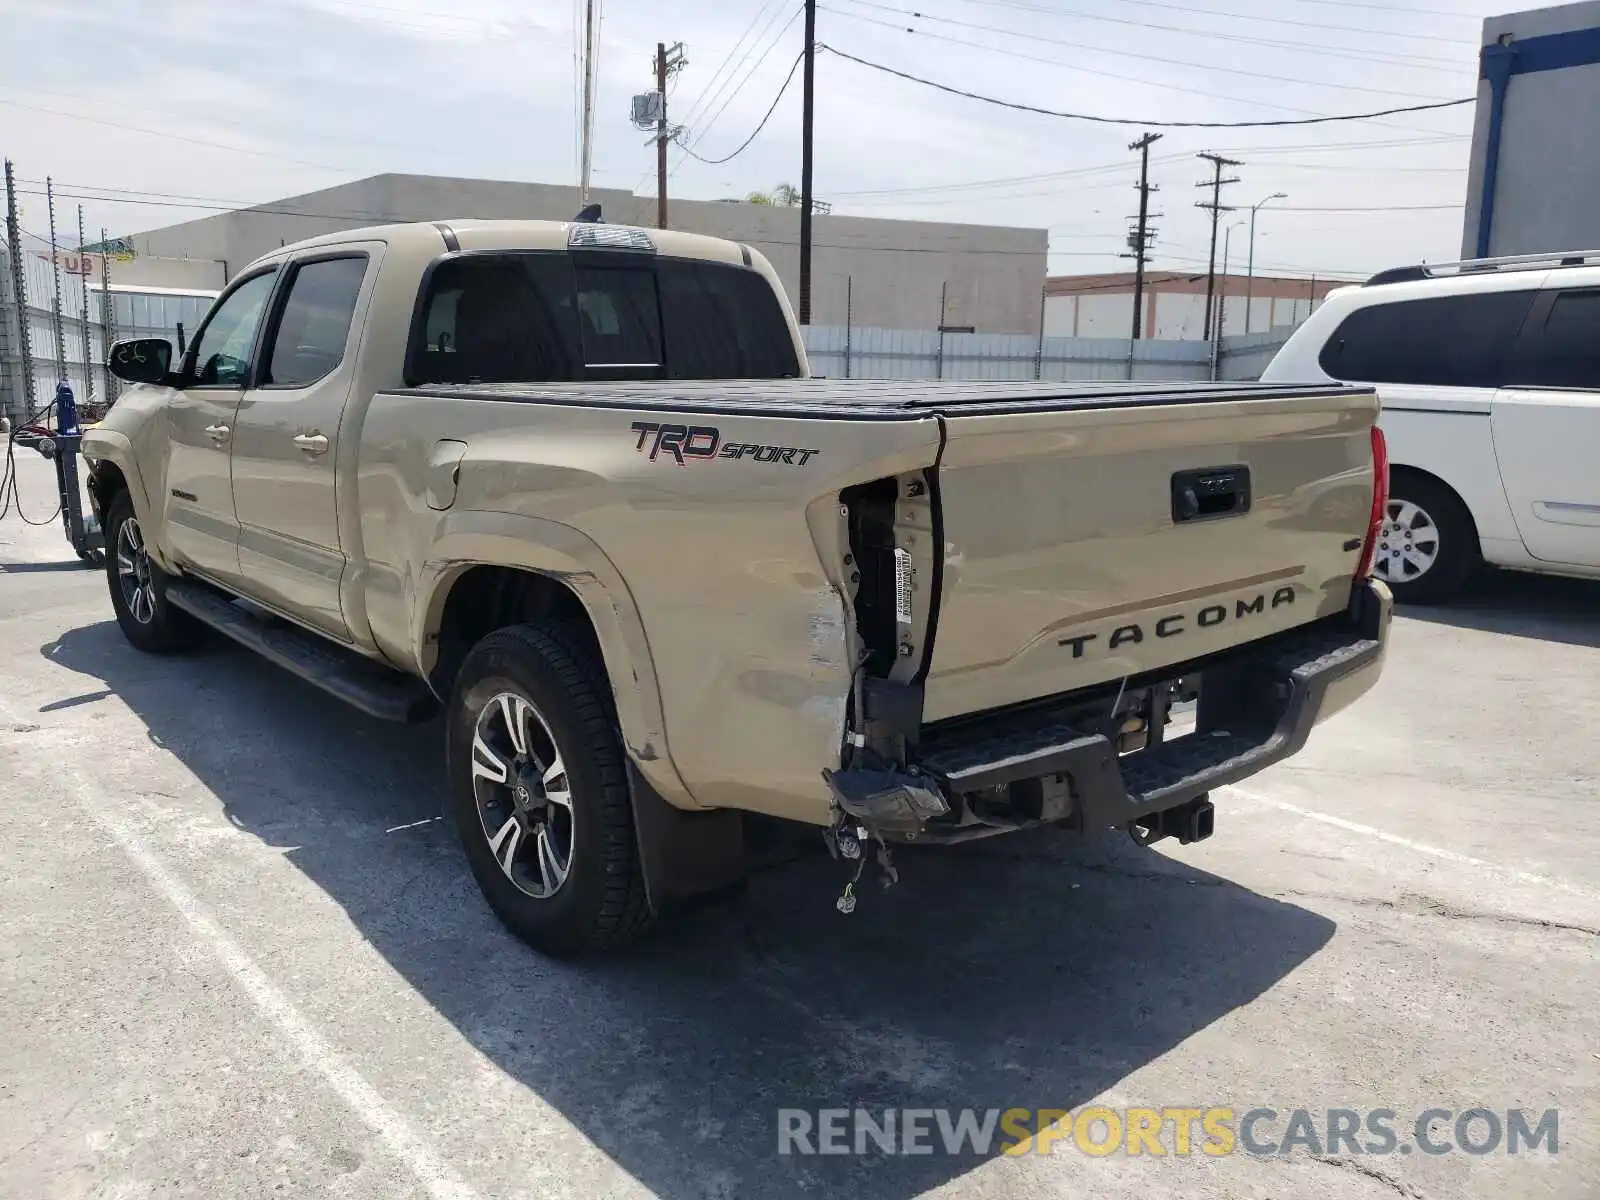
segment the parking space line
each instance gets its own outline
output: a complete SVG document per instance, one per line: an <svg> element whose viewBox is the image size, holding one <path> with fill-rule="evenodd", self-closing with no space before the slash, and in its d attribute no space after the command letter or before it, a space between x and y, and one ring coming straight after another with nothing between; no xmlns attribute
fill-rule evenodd
<svg viewBox="0 0 1600 1200"><path fill-rule="evenodd" d="M474 1190L335 1048L297 1008L135 830L115 812L114 804L90 781L68 768L65 772L75 798L94 823L117 843L121 850L188 925L194 937L214 956L267 1020L294 1046L307 1066L312 1068L408 1169L435 1200L474 1200Z"/></svg>
<svg viewBox="0 0 1600 1200"><path fill-rule="evenodd" d="M1252 791L1229 785L1226 789L1252 802L1361 835L1374 838L1443 861L1480 868L1507 876L1523 883L1551 888L1600 902L1600 892L1554 877L1504 866L1458 852L1420 842L1374 827L1299 806Z"/></svg>

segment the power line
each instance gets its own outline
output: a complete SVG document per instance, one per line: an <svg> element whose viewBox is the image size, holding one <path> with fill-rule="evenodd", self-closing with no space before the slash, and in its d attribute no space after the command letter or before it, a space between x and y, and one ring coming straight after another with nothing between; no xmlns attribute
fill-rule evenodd
<svg viewBox="0 0 1600 1200"><path fill-rule="evenodd" d="M851 191L830 192L835 197L890 196L915 193L940 192L1046 182L1115 171L1126 171L1128 164L1124 161L1054 172L953 183ZM1177 160L1188 156L1176 154L1153 159L1157 163Z"/></svg>
<svg viewBox="0 0 1600 1200"><path fill-rule="evenodd" d="M1201 16L1243 20L1253 25L1272 24L1373 37L1389 37L1387 33L1369 28L1313 22L1290 18L1198 7L1164 0L1118 0L1122 3ZM958 0L964 3L1029 11L1055 15L1081 17L1088 15L1079 11L1062 9L1018 0ZM1451 38L1435 35L1408 32L1404 35L1407 40L1431 41L1477 48L1477 40ZM1181 32L1200 32L1186 29Z"/></svg>
<svg viewBox="0 0 1600 1200"><path fill-rule="evenodd" d="M1457 210L1464 208L1464 203L1446 204L1397 205L1387 206L1359 207L1334 206L1330 207L1276 206L1272 211L1279 214L1286 213L1387 213L1409 211L1434 211Z"/></svg>
<svg viewBox="0 0 1600 1200"><path fill-rule="evenodd" d="M871 69L953 95L1013 110L1056 118L1119 126L1144 126L1162 128L1254 128L1313 125L1337 122L1372 119L1399 114L1445 109L1475 103L1475 97L1396 107L1361 113L1242 121L1167 121L1098 115L1048 109L1038 106L1005 100L958 88L906 72L841 51L829 45L819 43L817 48Z"/></svg>
<svg viewBox="0 0 1600 1200"><path fill-rule="evenodd" d="M762 19L776 5L778 13L782 11L783 0L765 0L727 54L718 65L685 115L685 122L691 122L720 95L720 88L714 95L713 90L723 79L723 71L730 71L729 81L748 58L755 45L766 32L765 27L743 54L739 53L746 40ZM737 63L734 56L739 56Z"/></svg>
<svg viewBox="0 0 1600 1200"><path fill-rule="evenodd" d="M745 73L722 100L721 104L691 139L694 144L699 144L732 102L748 84L804 10L797 7ZM774 15L773 20L782 15L781 7ZM768 29L764 29L758 39L766 34ZM731 72L726 83L734 78ZM754 50L754 42L749 49Z"/></svg>
<svg viewBox="0 0 1600 1200"><path fill-rule="evenodd" d="M1038 42L1169 65L1181 66L1269 81L1432 100L1440 97L1397 90L1327 82L1315 79L1287 77L1242 69L1146 54L1120 47L1112 48L1085 44L1081 41L1056 38L983 24L930 15L922 12L879 3L875 0L840 0L842 2L899 14L923 20L1034 42ZM998 53L1013 53L994 47L982 47ZM892 28L897 28L891 22L878 22ZM855 14L843 13L864 20L868 19ZM904 30L930 36L924 31Z"/></svg>
<svg viewBox="0 0 1600 1200"><path fill-rule="evenodd" d="M0 104L27 110L154 136L169 140L210 147L272 160L337 172L346 172L348 168L292 158L268 152L249 149L240 146L191 137L58 110L7 99L0 98Z"/></svg>
<svg viewBox="0 0 1600 1200"><path fill-rule="evenodd" d="M835 15L908 34L921 38L989 52L1059 68L1066 67L1078 73L1100 76L1186 94L1290 112L1318 115L1315 111L1284 104L1221 94L1209 89L1203 89L1110 71L1073 62L1029 54L1023 51L1006 49L971 40L904 26L840 9L829 8ZM1200 64L1161 58L1164 63L1192 68ZM1258 76L1278 82L1307 82L1271 76ZM1416 95L1412 93L1391 93L1385 90L1384 94ZM1234 72L1241 74L1257 74L1249 72Z"/></svg>
<svg viewBox="0 0 1600 1200"><path fill-rule="evenodd" d="M783 83L766 112L750 135L731 153L721 158L704 158L680 140L678 145L686 154L700 162L709 165L719 165L729 161L744 151L763 130L778 106L786 92L803 57L803 51L793 62Z"/></svg>

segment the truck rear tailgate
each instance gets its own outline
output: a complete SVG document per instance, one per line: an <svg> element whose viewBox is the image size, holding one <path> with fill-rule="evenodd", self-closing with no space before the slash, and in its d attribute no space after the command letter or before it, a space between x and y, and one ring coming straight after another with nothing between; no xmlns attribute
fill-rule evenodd
<svg viewBox="0 0 1600 1200"><path fill-rule="evenodd" d="M1370 431L1379 409L1371 390L1337 389L1152 403L1014 411L964 411L960 404L939 405L945 440L937 471L944 567L934 639L925 685L924 720L933 721L1032 700L1181 663L1312 621L1346 607L1370 516L1374 480Z"/></svg>

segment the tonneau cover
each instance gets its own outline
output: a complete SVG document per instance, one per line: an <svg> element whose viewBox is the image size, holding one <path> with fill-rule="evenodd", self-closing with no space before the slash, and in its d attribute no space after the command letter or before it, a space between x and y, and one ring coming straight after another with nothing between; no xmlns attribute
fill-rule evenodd
<svg viewBox="0 0 1600 1200"><path fill-rule="evenodd" d="M667 409L675 411L843 419L909 419L956 411L965 415L1046 410L1074 410L1336 395L1353 389L1338 384L1292 385L1249 383L936 381L926 380L851 380L813 378L805 379L635 382L621 383L496 383L424 386L403 391L446 398L640 410Z"/></svg>

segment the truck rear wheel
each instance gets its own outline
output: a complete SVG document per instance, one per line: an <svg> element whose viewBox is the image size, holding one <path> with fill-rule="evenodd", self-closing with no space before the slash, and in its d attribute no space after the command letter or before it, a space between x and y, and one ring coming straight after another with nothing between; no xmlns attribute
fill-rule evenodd
<svg viewBox="0 0 1600 1200"><path fill-rule="evenodd" d="M512 932L543 953L562 958L610 948L635 936L649 920L637 848L625 763L603 667L583 639L554 624L507 627L485 637L469 652L456 678L447 718L447 757L454 825L474 876L493 911Z"/></svg>
<svg viewBox="0 0 1600 1200"><path fill-rule="evenodd" d="M113 609L118 623L127 640L137 648L150 653L173 653L192 647L200 638L201 628L187 613L169 606L166 599L166 574L148 555L143 531L126 490L117 492L107 510L105 566Z"/></svg>

